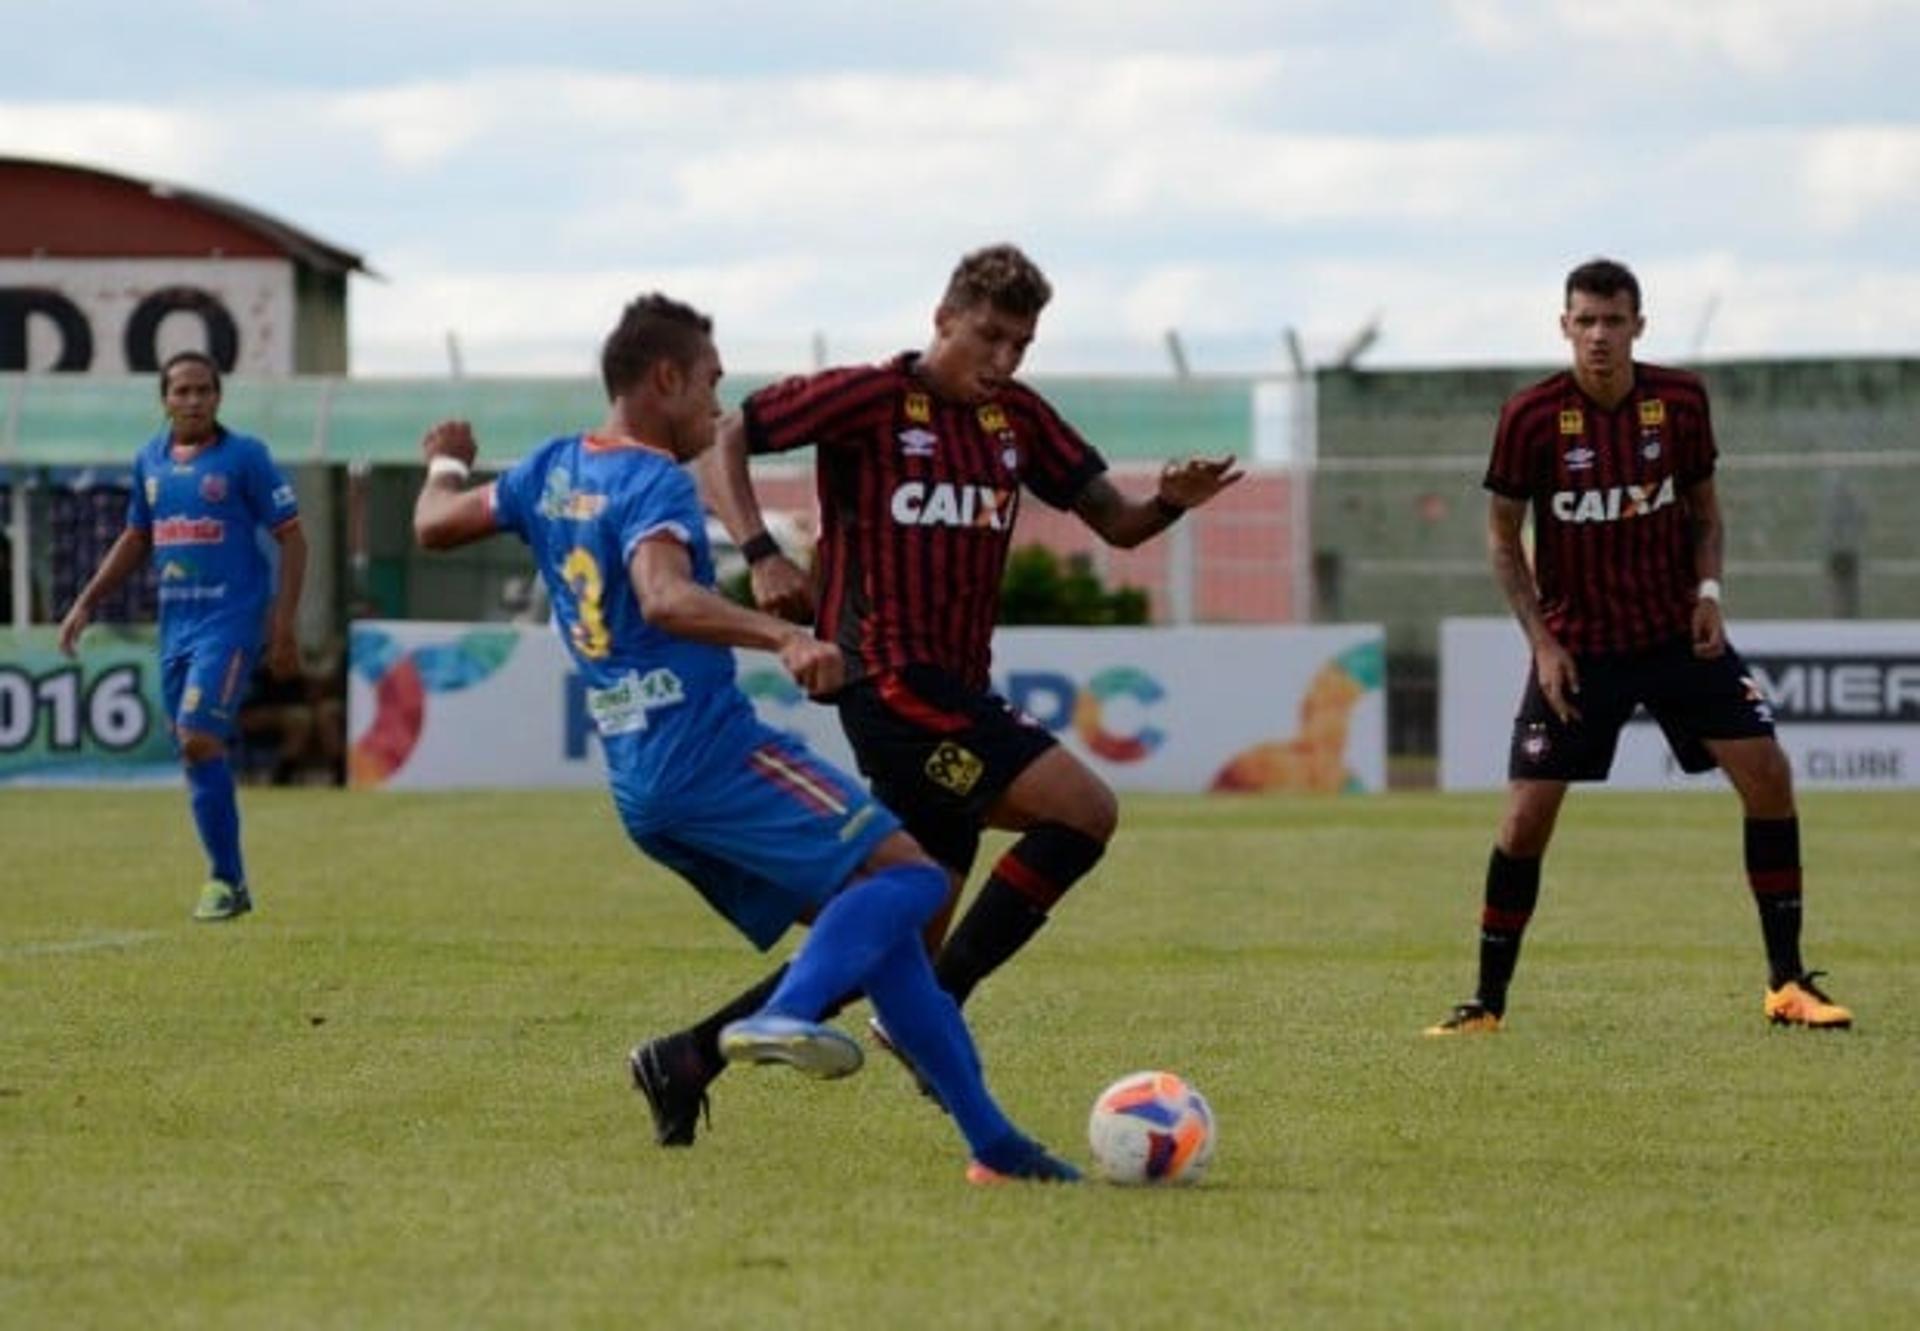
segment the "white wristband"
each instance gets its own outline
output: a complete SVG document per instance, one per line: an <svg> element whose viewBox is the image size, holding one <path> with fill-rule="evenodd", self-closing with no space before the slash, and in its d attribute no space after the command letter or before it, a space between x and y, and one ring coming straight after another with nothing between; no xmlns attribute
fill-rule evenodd
<svg viewBox="0 0 1920 1331"><path fill-rule="evenodd" d="M445 476L453 476L463 483L470 477L471 469L467 463L455 457L444 455L436 455L430 459L427 469L429 479Z"/></svg>
<svg viewBox="0 0 1920 1331"><path fill-rule="evenodd" d="M1707 578L1700 581L1697 591L1697 599L1705 601L1712 601L1717 603L1721 600L1722 588L1718 579Z"/></svg>

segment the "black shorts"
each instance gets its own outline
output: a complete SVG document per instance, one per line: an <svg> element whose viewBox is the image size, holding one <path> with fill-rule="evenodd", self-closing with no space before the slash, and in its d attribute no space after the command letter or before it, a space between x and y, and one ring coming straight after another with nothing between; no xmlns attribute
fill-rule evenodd
<svg viewBox="0 0 1920 1331"><path fill-rule="evenodd" d="M969 688L942 669L910 665L901 670L857 681L835 699L844 731L875 797L901 819L907 830L936 861L962 876L970 871L991 806L1025 769L1057 742L1052 735L993 693Z"/></svg>
<svg viewBox="0 0 1920 1331"><path fill-rule="evenodd" d="M1553 714L1531 668L1514 728L1509 763L1510 780L1602 781L1608 776L1620 732L1638 706L1644 706L1660 726L1679 766L1689 774L1708 771L1717 765L1703 741L1773 737L1772 707L1731 645L1716 659L1694 657L1689 641L1681 640L1639 653L1575 658L1580 690L1571 699L1582 718L1565 726Z"/></svg>

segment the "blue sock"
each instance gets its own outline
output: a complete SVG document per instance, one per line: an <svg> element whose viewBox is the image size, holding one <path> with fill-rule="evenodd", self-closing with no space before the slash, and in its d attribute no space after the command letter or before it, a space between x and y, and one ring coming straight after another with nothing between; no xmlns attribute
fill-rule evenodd
<svg viewBox="0 0 1920 1331"><path fill-rule="evenodd" d="M230 765L224 756L185 765L193 818L210 863L211 876L236 887L246 885L240 847L240 827L235 786Z"/></svg>
<svg viewBox="0 0 1920 1331"><path fill-rule="evenodd" d="M786 974L766 1004L765 1010L812 1021L849 993L866 989L865 978L904 938L919 942L920 931L946 901L947 883L944 872L932 864L912 863L888 867L841 891L818 915L807 939L793 957Z"/></svg>
<svg viewBox="0 0 1920 1331"><path fill-rule="evenodd" d="M977 1052L958 1006L937 982L922 940L916 935L903 941L867 974L865 988L890 1038L932 1085L960 1129L976 1159L1023 1140L986 1088Z"/></svg>

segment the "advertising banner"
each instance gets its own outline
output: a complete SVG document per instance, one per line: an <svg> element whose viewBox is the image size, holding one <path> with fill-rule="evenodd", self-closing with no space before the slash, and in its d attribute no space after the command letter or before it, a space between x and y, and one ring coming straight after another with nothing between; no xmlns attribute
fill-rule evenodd
<svg viewBox="0 0 1920 1331"><path fill-rule="evenodd" d="M1284 791L1355 792L1385 789L1384 638L1378 625L1316 628L1008 629L995 636L994 687L1034 722L1052 732L1117 789L1174 792ZM581 686L558 639L548 628L367 621L352 626L349 703L350 783L359 787L421 788L597 785L602 779L598 749ZM767 724L801 736L821 754L852 772L856 768L833 709L808 702L769 655L740 653L739 682Z"/></svg>
<svg viewBox="0 0 1920 1331"><path fill-rule="evenodd" d="M292 371L294 348L294 274L290 260L262 258L194 259L0 259L0 371L84 373L113 375L153 372L173 351L204 349L235 373L256 376L286 375Z"/></svg>
<svg viewBox="0 0 1920 1331"><path fill-rule="evenodd" d="M59 651L57 629L0 630L0 783L70 783L179 780L179 766L173 754L161 692L154 633L150 626L125 629L96 625L82 637L79 657L70 659Z"/></svg>
<svg viewBox="0 0 1920 1331"><path fill-rule="evenodd" d="M1728 634L1749 669L1752 683L1770 702L1780 739L1800 787L1882 789L1920 786L1920 621L1765 621L1732 624ZM1447 619L1441 625L1440 771L1443 790L1504 788L1512 725L1530 663L1524 640L1515 622L1507 619ZM1642 709L1624 729L1608 785L1622 788L1659 789L1725 781L1718 773L1692 779L1680 772L1657 725Z"/></svg>

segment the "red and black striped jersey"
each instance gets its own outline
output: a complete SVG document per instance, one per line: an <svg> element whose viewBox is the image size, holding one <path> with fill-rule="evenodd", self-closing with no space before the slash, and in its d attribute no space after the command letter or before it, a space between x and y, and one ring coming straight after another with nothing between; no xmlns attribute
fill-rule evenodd
<svg viewBox="0 0 1920 1331"><path fill-rule="evenodd" d="M915 371L916 354L907 353L881 365L837 368L776 383L749 396L743 408L750 451L760 454L816 446L816 479L822 526L815 568L819 608L817 632L846 651L852 679L918 664L938 666L978 689L988 686L989 648L1022 487L1053 507L1067 510L1088 482L1107 468L1104 459L1040 395L1016 383L985 404L942 399Z"/></svg>
<svg viewBox="0 0 1920 1331"><path fill-rule="evenodd" d="M1497 494L1532 504L1534 575L1546 624L1563 646L1576 655L1638 651L1689 633L1698 581L1687 492L1714 475L1716 449L1705 388L1693 373L1635 362L1633 389L1613 410L1602 408L1580 389L1571 371L1563 371L1511 397L1502 409L1484 487Z"/></svg>

